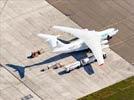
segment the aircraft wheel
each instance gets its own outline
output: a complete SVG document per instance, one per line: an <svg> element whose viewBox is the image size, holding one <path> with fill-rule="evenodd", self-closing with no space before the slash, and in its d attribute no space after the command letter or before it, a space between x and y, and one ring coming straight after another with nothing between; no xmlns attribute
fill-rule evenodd
<svg viewBox="0 0 134 100"><path fill-rule="evenodd" d="M81 67L79 66L77 67L75 68L78 69Z"/></svg>
<svg viewBox="0 0 134 100"><path fill-rule="evenodd" d="M103 54L103 58L106 59L107 55L105 54Z"/></svg>
<svg viewBox="0 0 134 100"><path fill-rule="evenodd" d="M94 62L97 62L97 59L95 59Z"/></svg>
<svg viewBox="0 0 134 100"><path fill-rule="evenodd" d="M66 71L66 73L70 73L70 69L69 71Z"/></svg>

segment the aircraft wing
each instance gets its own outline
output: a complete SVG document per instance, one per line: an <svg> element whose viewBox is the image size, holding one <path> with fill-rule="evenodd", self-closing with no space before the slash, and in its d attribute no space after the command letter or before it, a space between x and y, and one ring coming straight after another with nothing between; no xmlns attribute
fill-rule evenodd
<svg viewBox="0 0 134 100"><path fill-rule="evenodd" d="M86 29L87 30L83 29L79 29L66 27L60 26L54 26L53 28L57 29L61 31L69 33L75 36L76 37L77 37L83 40L92 51L95 57L96 58L99 65L102 65L104 62L102 50L101 43L101 38L99 34L97 32L93 31L89 31Z"/></svg>

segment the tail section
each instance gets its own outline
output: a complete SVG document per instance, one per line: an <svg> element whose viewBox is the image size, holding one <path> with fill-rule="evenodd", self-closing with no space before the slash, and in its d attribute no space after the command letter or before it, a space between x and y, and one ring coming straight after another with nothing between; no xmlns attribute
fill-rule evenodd
<svg viewBox="0 0 134 100"><path fill-rule="evenodd" d="M63 46L65 44L63 43L57 39L59 36L60 35L54 36L55 35L42 34L41 33L37 35L39 36L39 37L44 39L49 43L52 48L59 47Z"/></svg>
<svg viewBox="0 0 134 100"><path fill-rule="evenodd" d="M20 78L24 78L25 74L25 67L17 65L10 64L6 64L6 66L10 67L14 69L16 70L14 71L17 71L20 76Z"/></svg>

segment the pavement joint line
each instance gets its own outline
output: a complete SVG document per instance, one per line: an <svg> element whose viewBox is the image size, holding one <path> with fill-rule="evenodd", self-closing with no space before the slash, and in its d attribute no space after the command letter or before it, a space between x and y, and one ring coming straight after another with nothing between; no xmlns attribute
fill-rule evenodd
<svg viewBox="0 0 134 100"><path fill-rule="evenodd" d="M134 38L134 36L131 37L125 40L123 40L117 43L115 43L112 45L110 47L118 45L127 41Z"/></svg>
<svg viewBox="0 0 134 100"><path fill-rule="evenodd" d="M108 25L102 28L100 28L100 30L104 29L108 27L110 27L114 25L116 25L122 23L122 22L127 20L128 19L132 17L134 17L133 14L129 17L123 18L119 21L115 23L111 24ZM79 25L74 21L72 20L74 19L72 19L68 16L65 15L67 14L65 14L59 9L52 5L53 4L59 2L61 0L58 0L54 2L50 4L51 3L47 2L59 11L64 15L73 21L74 22L79 26L82 27Z"/></svg>
<svg viewBox="0 0 134 100"><path fill-rule="evenodd" d="M0 16L1 16L3 11L7 4L7 2L10 0L6 0L2 8L1 7Z"/></svg>
<svg viewBox="0 0 134 100"><path fill-rule="evenodd" d="M129 10L127 9L118 2L116 1L118 0L113 1L119 6L124 9L128 12L133 15L134 13L129 12Z"/></svg>
<svg viewBox="0 0 134 100"><path fill-rule="evenodd" d="M129 16L131 17L124 18L117 22L112 24L107 25L106 27L100 28L101 29L105 29L105 28L113 26L121 23L127 20L132 17L134 17L134 16Z"/></svg>
<svg viewBox="0 0 134 100"><path fill-rule="evenodd" d="M5 20L0 22L1 23L5 23L5 22L13 20L21 16L23 16L37 11L41 9L45 8L47 7L43 5L43 6L37 8L26 12L22 13L17 16L15 16L11 18L9 18Z"/></svg>
<svg viewBox="0 0 134 100"><path fill-rule="evenodd" d="M133 77L134 75L134 73L132 72L126 71L119 69L121 70L117 70L117 72L120 72L132 75ZM116 69L114 68L113 68L114 70ZM124 60L127 62L125 59Z"/></svg>
<svg viewBox="0 0 134 100"><path fill-rule="evenodd" d="M4 68L6 70L13 76L21 83L25 86L34 94L39 98L42 100L45 100L40 96L33 90L27 85L24 83L26 82L24 82L11 72L10 70L0 63L0 66Z"/></svg>

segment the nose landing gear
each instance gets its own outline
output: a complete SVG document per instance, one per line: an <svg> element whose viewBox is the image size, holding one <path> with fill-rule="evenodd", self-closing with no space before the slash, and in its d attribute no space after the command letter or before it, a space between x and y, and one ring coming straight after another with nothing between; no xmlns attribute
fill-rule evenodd
<svg viewBox="0 0 134 100"><path fill-rule="evenodd" d="M103 58L106 59L107 55L105 54L103 54Z"/></svg>

